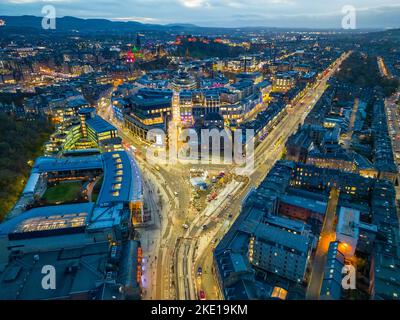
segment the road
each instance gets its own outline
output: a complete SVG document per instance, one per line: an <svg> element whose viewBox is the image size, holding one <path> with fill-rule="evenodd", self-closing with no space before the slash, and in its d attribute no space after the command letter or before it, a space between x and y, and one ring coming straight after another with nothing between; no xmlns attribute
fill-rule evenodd
<svg viewBox="0 0 400 320"><path fill-rule="evenodd" d="M251 189L258 186L273 166L281 157L285 142L289 136L297 130L299 124L302 124L307 115L320 98L327 88L327 82L340 65L351 53L346 53L334 63L331 71L319 81L315 88L310 90L294 109L294 113L286 116L267 137L259 146L255 151L255 167L249 176L249 180L248 184L239 188L237 194L232 195L232 200L228 201L227 205L222 204L219 209L214 212L213 215L215 225L214 230L210 230L206 233L202 233L198 231L190 232L185 236L188 238L193 238L192 243L193 247L199 247L195 258L182 261L177 260L176 263L186 263L191 274L193 283L197 284L196 293L200 290L204 290L208 299L216 299L221 298L219 293L215 286L216 281L212 272L212 254L215 244L209 241L212 239L216 242L228 231L232 221L227 221L227 215L231 212L234 220L240 212L242 201ZM206 221L200 220L192 225L192 230L199 230ZM195 271L200 265L204 271L204 274L196 279ZM183 295L180 291L180 298L187 299L194 294L192 293ZM204 242L209 243L202 249L200 244Z"/></svg>
<svg viewBox="0 0 400 320"><path fill-rule="evenodd" d="M381 57L377 57L377 62L380 73L382 77L386 77L389 78L391 77L388 71L383 58Z"/></svg>
<svg viewBox="0 0 400 320"><path fill-rule="evenodd" d="M312 268L309 284L307 289L306 298L309 300L315 300L319 299L321 289L323 280L325 263L326 263L326 255L328 251L330 243L336 239L335 225L335 221L337 208L340 192L337 188L332 188L330 194L330 195L325 214L324 222L322 228L313 263Z"/></svg>
<svg viewBox="0 0 400 320"><path fill-rule="evenodd" d="M399 108L400 90L391 97L385 100L385 108L387 116L387 121L389 132L391 139L392 143L392 147L395 161L400 172L400 112ZM395 186L396 190L396 199L400 201L400 186ZM400 211L399 216L400 218Z"/></svg>
<svg viewBox="0 0 400 320"><path fill-rule="evenodd" d="M172 268L172 262L170 262L179 233L173 230L175 225L182 225L185 215L188 211L189 203L189 198L187 192L188 186L184 184L183 175L179 167L164 166L158 170L154 167L147 163L145 155L147 150L148 144L130 134L128 130L123 127L123 124L116 120L113 116L111 105L109 99L104 99L98 107L97 112L101 117L110 122L118 129L118 133L125 145L134 146L134 151L129 147L127 151L133 153L142 174L144 182L144 200L151 212L152 218L152 222L150 226L138 228L143 248L145 274L143 286L145 299L173 299L174 295L171 284L172 277L170 274L170 268ZM173 192L178 192L180 196L177 198ZM162 209L158 208L161 203Z"/></svg>
<svg viewBox="0 0 400 320"><path fill-rule="evenodd" d="M345 149L349 149L350 147L352 137L354 130L354 126L358 109L360 102L359 98L356 98L354 101L354 106L353 104L352 112L350 118L349 127L346 133L346 136L343 142L343 146Z"/></svg>
<svg viewBox="0 0 400 320"><path fill-rule="evenodd" d="M144 183L144 196L153 217L152 224L138 229L140 234L143 248L145 275L143 280L144 294L144 299L197 299L197 293L200 288L196 282L194 266L200 261L207 262L206 272L211 269L212 257L212 247L210 243L216 238L221 238L229 228L234 219L228 221L227 216L229 211L236 216L240 210L242 199L251 189L259 184L277 160L281 157L286 139L295 131L327 88L326 82L340 64L349 54L342 56L341 61L337 61L331 71L319 81L318 85L311 89L295 108L295 113L285 117L258 147L255 152L255 166L249 174L248 182L238 182L227 187L232 188L231 195L226 197L220 197L212 203L214 207L210 208L199 214L190 207L191 188L189 178L189 172L192 165L161 165L158 169L146 162L147 143L134 137L117 121L113 118L111 106L109 99L103 99L98 108L98 114L116 126L124 143L135 147L134 154L143 175ZM211 291L215 291L215 283L204 288L208 297L212 297ZM215 166L221 170L230 171L232 166ZM183 224L190 226L187 230L183 228ZM202 230L204 225L209 226L206 230Z"/></svg>
<svg viewBox="0 0 400 320"><path fill-rule="evenodd" d="M399 106L397 102L400 97L400 91L391 97L385 100L385 104L387 116L388 126L390 136L391 136L394 155L398 165L400 164L400 117Z"/></svg>

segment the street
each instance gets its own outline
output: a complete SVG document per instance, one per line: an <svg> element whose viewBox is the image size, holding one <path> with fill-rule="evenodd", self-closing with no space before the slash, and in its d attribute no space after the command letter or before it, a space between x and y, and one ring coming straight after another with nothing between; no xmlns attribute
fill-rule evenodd
<svg viewBox="0 0 400 320"><path fill-rule="evenodd" d="M98 114L108 121L112 122L118 129L123 142L135 147L134 155L142 172L144 183L144 200L152 215L151 225L138 228L140 235L145 259L143 283L144 290L143 299L197 299L199 290L204 290L208 299L215 299L220 298L212 273L212 252L219 239L226 233L240 211L242 201L251 189L257 186L267 174L277 160L281 158L287 138L294 133L320 98L327 88L327 81L337 69L343 60L350 54L346 53L333 64L331 70L325 76L321 78L316 86L311 87L294 109L293 114L287 115L278 123L272 131L260 144L255 151L254 158L254 167L251 171L239 170L243 175L248 176L248 181L236 181L226 186L226 190L221 192L227 196L220 196L200 213L195 212L190 206L191 188L189 179L192 166L178 163L173 165L160 165L159 169L150 165L145 160L147 144L132 136L122 125L113 118L110 102L106 100L99 106ZM202 277L196 277L195 272L198 266L202 266L204 271ZM231 165L227 166L213 166L222 170L229 171L233 169ZM206 164L198 167L210 168ZM184 223L188 225L187 229L183 228ZM228 214L232 214L232 219L228 218ZM204 231L204 225L210 226Z"/></svg>

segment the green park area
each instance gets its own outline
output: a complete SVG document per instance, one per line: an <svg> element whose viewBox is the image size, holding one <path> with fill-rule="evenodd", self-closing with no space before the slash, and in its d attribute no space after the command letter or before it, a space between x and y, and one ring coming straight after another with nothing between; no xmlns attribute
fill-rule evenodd
<svg viewBox="0 0 400 320"><path fill-rule="evenodd" d="M18 119L13 116L4 113L0 113L0 222L12 208L15 204L24 188L29 177L32 165L36 158L43 154L43 143L47 141L54 129L47 121ZM0 95L0 101L4 101L4 95Z"/></svg>
<svg viewBox="0 0 400 320"><path fill-rule="evenodd" d="M73 202L78 199L79 199L81 194L82 184L80 181L74 181L72 182L63 182L48 188L44 194L42 199L48 203L54 204L62 202L63 203Z"/></svg>

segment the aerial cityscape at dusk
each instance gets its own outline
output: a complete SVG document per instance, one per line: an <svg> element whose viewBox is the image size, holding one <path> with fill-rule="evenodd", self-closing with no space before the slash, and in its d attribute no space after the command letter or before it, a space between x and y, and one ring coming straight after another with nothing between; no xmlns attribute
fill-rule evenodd
<svg viewBox="0 0 400 320"><path fill-rule="evenodd" d="M253 300L400 300L399 189L400 148L400 4L396 1L353 0L326 3L304 0L250 0L245 2L222 0L62 1L0 1L0 300L120 300L161 301L154 314L174 314L175 309L162 309L162 300L244 301ZM247 305L231 305L218 313L247 313Z"/></svg>

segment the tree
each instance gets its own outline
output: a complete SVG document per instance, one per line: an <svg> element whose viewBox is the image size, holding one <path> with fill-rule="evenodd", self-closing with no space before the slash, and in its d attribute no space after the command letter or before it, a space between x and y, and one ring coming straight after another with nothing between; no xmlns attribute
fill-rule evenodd
<svg viewBox="0 0 400 320"><path fill-rule="evenodd" d="M50 135L53 131L52 125L45 121L39 121L18 120L9 115L2 113L0 116L0 206L0 222L11 209L17 200L24 187L26 181L30 173L30 167L27 161L32 160L42 154L43 148L43 143L48 140Z"/></svg>

